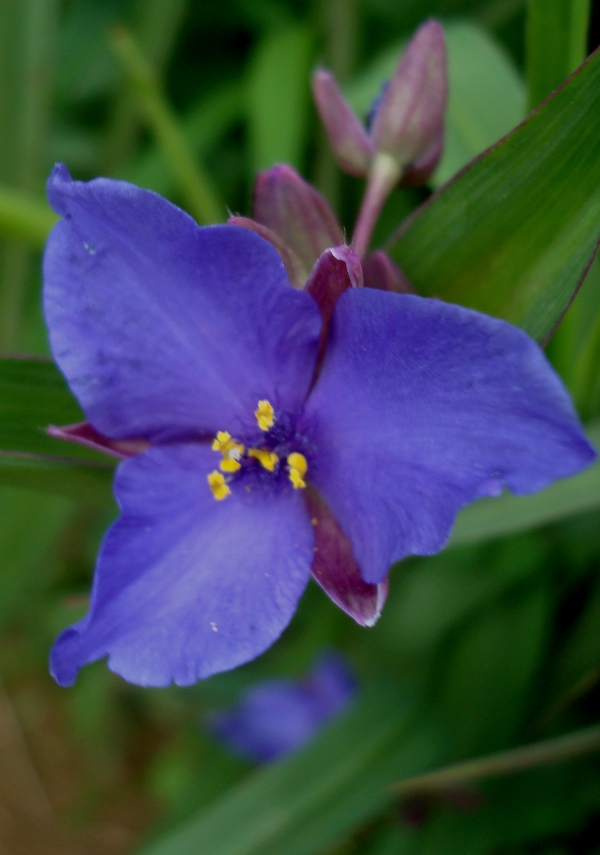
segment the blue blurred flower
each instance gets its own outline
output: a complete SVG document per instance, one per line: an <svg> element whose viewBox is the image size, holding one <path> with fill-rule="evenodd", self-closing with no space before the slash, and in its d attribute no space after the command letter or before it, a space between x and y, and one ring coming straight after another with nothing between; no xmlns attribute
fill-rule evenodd
<svg viewBox="0 0 600 855"><path fill-rule="evenodd" d="M356 694L356 680L350 668L341 655L331 652L322 656L304 679L274 679L261 682L248 689L233 709L211 713L207 718L208 727L228 749L246 759L256 762L268 762L289 753L307 741L328 721L347 707Z"/></svg>
<svg viewBox="0 0 600 855"><path fill-rule="evenodd" d="M311 571L333 599L365 625L375 622L385 597L385 578L391 564L410 554L430 554L444 547L459 508L482 496L497 495L505 485L515 493L531 493L586 466L594 457L565 391L537 345L518 329L502 321L437 300L358 287L341 292L339 278L348 268L343 250L333 271L338 294L327 339L321 339L321 311L310 293L292 288L276 250L255 233L235 226L198 227L191 217L155 194L115 180L72 181L64 166L55 168L49 183L49 201L63 219L51 233L44 258L45 310L53 353L94 429L123 456L114 484L121 515L106 536L98 559L89 614L58 637L51 656L51 671L60 684L71 685L80 666L108 655L110 668L128 680L143 685L187 684L251 660L271 645L290 621Z"/></svg>

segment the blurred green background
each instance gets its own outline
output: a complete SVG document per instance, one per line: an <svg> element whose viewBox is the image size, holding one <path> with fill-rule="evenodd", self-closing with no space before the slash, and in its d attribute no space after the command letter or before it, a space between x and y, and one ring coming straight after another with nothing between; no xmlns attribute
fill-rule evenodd
<svg viewBox="0 0 600 855"><path fill-rule="evenodd" d="M97 546L115 510L92 492L80 499L12 486L0 486L0 853L147 853L215 855L391 855L600 854L600 765L593 755L432 795L399 799L388 789L392 781L448 763L554 737L594 724L600 714L600 485L597 473L565 498L553 493L503 521L494 512L464 519L449 550L434 558L408 560L392 572L389 604L374 630L359 629L311 583L290 628L271 650L254 663L186 689L145 690L125 684L100 662L83 670L74 689L59 689L47 674L48 651L57 632L85 612ZM356 110L364 116L413 29L430 14L444 21L449 49L450 97L445 155L428 188L393 191L377 230L376 244L459 168L514 127L576 67L598 40L599 3L570 2L570 20L544 28L557 3L516 0L291 0L0 0L0 350L3 354L49 354L40 307L40 251L53 217L43 200L45 178L54 162L63 160L76 178L116 176L156 190L191 212L201 222L224 221L229 212L250 215L253 175L276 162L289 162L328 197L349 234L362 192L361 182L341 174L332 159L310 100L309 72L319 61L334 70ZM357 705L297 756L263 772L234 759L205 733L200 724L206 711L232 703L244 687L265 676L301 674L326 646L343 650L360 674L362 689ZM587 421L600 416L600 265L596 262L548 350ZM0 395L10 395L10 377L0 374ZM547 39L552 32L569 41L566 50ZM18 406L28 406L25 385Z"/></svg>

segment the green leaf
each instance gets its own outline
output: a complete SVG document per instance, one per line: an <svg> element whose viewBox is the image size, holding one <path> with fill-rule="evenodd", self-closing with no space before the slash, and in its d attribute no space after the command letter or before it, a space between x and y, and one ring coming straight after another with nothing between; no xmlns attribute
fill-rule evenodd
<svg viewBox="0 0 600 855"><path fill-rule="evenodd" d="M252 164L252 172L271 167L274 163L286 162L300 169L306 139L308 111L310 98L309 73L313 55L313 38L310 29L297 25L267 36L259 46L249 68L247 103Z"/></svg>
<svg viewBox="0 0 600 855"><path fill-rule="evenodd" d="M504 598L475 616L464 629L449 651L442 676L441 693L442 713L453 725L453 730L459 751L467 756L504 747L513 739L524 715L528 690L534 673L540 661L547 637L552 603L548 580L541 584L525 590L519 597Z"/></svg>
<svg viewBox="0 0 600 855"><path fill-rule="evenodd" d="M310 745L276 764L258 771L215 802L189 823L143 851L147 855L197 855L200 851L218 855L309 855L335 843L382 810L390 800L389 785L396 779L440 761L442 751L439 733L427 720L416 720L413 704L389 684L365 690L363 698L350 713L325 728Z"/></svg>
<svg viewBox="0 0 600 855"><path fill-rule="evenodd" d="M29 491L1 488L0 493L0 517L2 521L0 528L0 628L28 602L35 591L46 585L54 572L56 562L51 550L59 534L73 511L73 503L66 499L41 495Z"/></svg>
<svg viewBox="0 0 600 855"><path fill-rule="evenodd" d="M459 515L450 542L451 546L480 541L547 524L572 515L600 507L600 461L596 461L579 475L558 481L539 493L527 496L515 496L507 493L497 498L479 500L463 510ZM600 422L588 426L587 433L593 445L600 448Z"/></svg>
<svg viewBox="0 0 600 855"><path fill-rule="evenodd" d="M443 157L432 181L433 186L438 187L470 160L514 128L525 116L526 97L524 84L511 59L501 46L481 27L470 22L454 22L444 26L448 55L449 101L446 116L446 133ZM365 117L384 80L389 79L393 73L405 46L404 41L388 49L352 82L345 91L349 101L360 116Z"/></svg>
<svg viewBox="0 0 600 855"><path fill-rule="evenodd" d="M104 505L112 502L110 486L114 464L108 457L81 446L47 436L46 429L50 424L63 425L83 420L83 416L64 379L52 362L41 359L24 359L2 358L0 362L0 484L34 488L46 492L66 495Z"/></svg>
<svg viewBox="0 0 600 855"><path fill-rule="evenodd" d="M566 79L583 61L587 53L587 39L590 11L590 0L529 0L527 10L526 39L526 70L528 85L529 105L532 110Z"/></svg>
<svg viewBox="0 0 600 855"><path fill-rule="evenodd" d="M428 201L400 229L390 242L391 253L420 293L452 301L495 315L518 325L539 341L546 341L555 328L578 287L596 249L600 230L600 159L597 152L600 133L600 52L596 52L544 105L502 141L482 155Z"/></svg>

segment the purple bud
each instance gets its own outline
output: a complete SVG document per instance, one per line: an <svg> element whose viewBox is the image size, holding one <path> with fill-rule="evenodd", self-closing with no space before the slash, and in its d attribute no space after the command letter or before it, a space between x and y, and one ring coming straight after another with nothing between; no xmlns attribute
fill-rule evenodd
<svg viewBox="0 0 600 855"><path fill-rule="evenodd" d="M324 69L319 69L313 74L312 85L314 98L319 115L326 129L333 152L341 168L348 173L357 177L364 177L374 154L374 147L368 134L358 118L343 96L333 75Z"/></svg>
<svg viewBox="0 0 600 855"><path fill-rule="evenodd" d="M399 293L415 293L411 283L394 261L383 250L376 250L363 261L364 287Z"/></svg>
<svg viewBox="0 0 600 855"><path fill-rule="evenodd" d="M430 20L421 26L411 40L386 91L380 107L373 121L372 138L375 148L394 157L402 168L412 164L426 152L441 135L447 98L447 78L445 41L442 26L436 21Z"/></svg>
<svg viewBox="0 0 600 855"><path fill-rule="evenodd" d="M313 524L315 535L315 556L311 570L314 578L333 601L337 605L362 626L372 627L378 620L386 600L388 591L387 577L377 584L370 584L363 580L354 556L351 545L324 499L311 485L306 491L306 503Z"/></svg>
<svg viewBox="0 0 600 855"><path fill-rule="evenodd" d="M240 216L233 216L228 219L228 224L240 226L256 233L269 242L277 251L281 258L290 282L295 288L302 289L306 281L307 276L307 272L299 259L292 249L284 242L282 238L269 228L249 218Z"/></svg>
<svg viewBox="0 0 600 855"><path fill-rule="evenodd" d="M440 134L429 148L412 164L407 167L402 175L401 186L406 187L414 187L421 186L427 182L433 173L439 162L443 151L444 141L444 133L443 130Z"/></svg>
<svg viewBox="0 0 600 855"><path fill-rule="evenodd" d="M69 441L91 448L117 458L122 459L136 455L150 448L150 443L143 439L112 440L99 432L88 422L82 422L60 427L50 425L46 432L52 437Z"/></svg>
<svg viewBox="0 0 600 855"><path fill-rule="evenodd" d="M345 241L335 214L324 198L293 169L286 165L278 165L257 175L254 190L254 200L253 219L276 233L296 254L308 274L319 257L327 248L340 245Z"/></svg>
<svg viewBox="0 0 600 855"><path fill-rule="evenodd" d="M337 300L342 293L349 288L363 287L363 272L360 259L350 247L343 245L326 250L321 256L315 265L306 284L305 290L311 295L319 307L322 318L322 324L317 365L319 365L325 350L330 322Z"/></svg>

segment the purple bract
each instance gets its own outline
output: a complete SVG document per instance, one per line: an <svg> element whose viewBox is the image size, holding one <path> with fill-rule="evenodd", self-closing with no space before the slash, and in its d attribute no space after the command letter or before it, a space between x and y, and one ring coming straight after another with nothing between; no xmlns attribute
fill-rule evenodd
<svg viewBox="0 0 600 855"><path fill-rule="evenodd" d="M154 193L109 179L78 183L59 165L49 180L51 206L64 218L50 235L44 261L45 309L54 355L97 435L141 451L120 462L114 487L122 515L106 535L98 560L89 614L57 638L50 667L59 684L70 685L82 665L108 655L110 667L129 681L145 685L187 684L255 658L279 636L293 615L312 569L326 591L362 624L373 624L385 596L386 575L391 564L410 554L430 554L444 547L458 509L478 497L498 494L505 485L515 493L529 493L580 470L594 458L564 388L536 344L515 326L464 308L412 295L361 287L344 289L334 308L320 370L316 372L322 313L310 293L291 286L274 246L251 230L229 225L200 228L188 215ZM320 275L339 278L340 262L353 266L350 255L338 252L325 258Z"/></svg>

